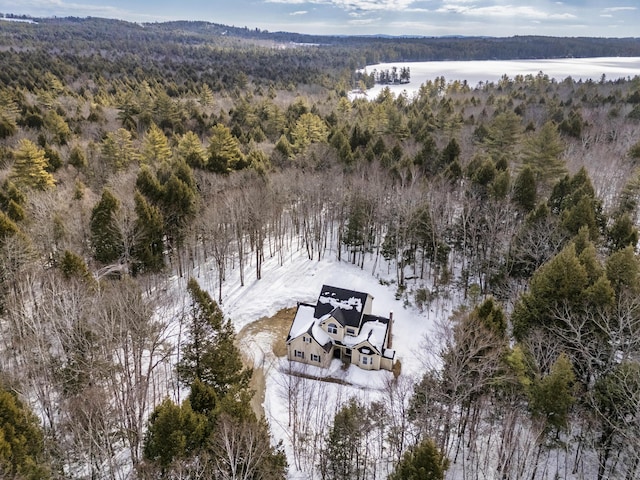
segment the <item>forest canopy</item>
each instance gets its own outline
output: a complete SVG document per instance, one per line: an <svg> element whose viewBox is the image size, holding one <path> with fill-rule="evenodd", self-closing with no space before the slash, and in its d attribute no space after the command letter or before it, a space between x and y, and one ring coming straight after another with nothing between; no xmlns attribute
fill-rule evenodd
<svg viewBox="0 0 640 480"><path fill-rule="evenodd" d="M174 478L184 475L284 479L288 468L324 478L418 478L451 474L474 478L487 471L504 478L578 478L588 468L595 478L636 478L640 464L640 261L637 253L640 191L640 79L555 80L543 74L503 78L476 86L440 77L425 82L413 98L383 90L375 99L349 99L357 68L379 61L627 55L640 56L639 39L544 38L332 38L248 30L200 22L174 22L139 25L110 19L35 19L34 23L0 22L0 414L0 473L3 478ZM286 262L294 252L315 263L329 258L361 267L384 264L389 278L379 279L425 322L432 305L448 302L451 314L437 321L437 361L412 378L400 370L384 392L386 404L351 398L329 414L310 402L323 383L287 375L287 455L265 419L252 408L254 369L244 366L232 318L225 317L223 300L230 276L237 273L239 286L262 279L265 261ZM202 288L196 277L214 278L212 292Z"/></svg>

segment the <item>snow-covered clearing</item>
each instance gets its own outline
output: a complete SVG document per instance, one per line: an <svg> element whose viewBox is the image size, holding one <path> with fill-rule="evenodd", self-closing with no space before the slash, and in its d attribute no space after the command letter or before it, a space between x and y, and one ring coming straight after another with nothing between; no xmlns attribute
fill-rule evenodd
<svg viewBox="0 0 640 480"><path fill-rule="evenodd" d="M238 270L229 271L223 286L223 301L221 306L226 316L230 318L238 331L245 326L263 317L271 316L283 308L295 306L299 302L316 302L323 284L370 293L373 297L372 314L385 316L394 311L393 347L402 366L401 377L414 380L420 376L428 356L428 346L436 319L446 318L458 302L445 297L438 298L421 311L413 305L413 290L430 286L426 280L410 280L405 294L396 299L397 286L392 282L395 272L381 257L376 262L372 253L363 268L344 261L337 261L335 252L327 252L323 260L309 260L304 250L289 253L281 265L276 256L266 260L262 268L262 278L256 281L251 265L246 266L245 285L241 287ZM265 376L265 394L264 409L275 441L283 441L290 465L290 478L311 478L308 472L296 472L296 465L300 466L300 461L293 458L290 403L287 392L295 378L329 377L332 381L304 380L317 405L312 407L321 409L330 425L333 419L332 413L353 395L367 403L373 400L383 400L388 393L385 386L393 379L393 373L385 371L364 371L353 365L345 368L339 360L334 360L328 369L324 369L287 362L286 357L276 358L272 351L274 336L269 332L264 332L243 341L254 360L255 367L263 369ZM215 297L217 290L217 270L212 267L199 269L198 283ZM290 369L299 375L289 375Z"/></svg>

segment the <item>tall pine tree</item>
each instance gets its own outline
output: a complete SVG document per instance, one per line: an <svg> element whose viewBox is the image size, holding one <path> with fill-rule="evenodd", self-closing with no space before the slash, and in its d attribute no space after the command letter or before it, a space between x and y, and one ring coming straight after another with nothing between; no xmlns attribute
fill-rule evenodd
<svg viewBox="0 0 640 480"><path fill-rule="evenodd" d="M17 185L40 190L45 190L53 187L55 183L53 176L47 171L48 163L45 157L45 151L37 146L28 139L22 139L14 152L15 160L11 176Z"/></svg>
<svg viewBox="0 0 640 480"><path fill-rule="evenodd" d="M142 157L143 162L150 164L161 164L170 160L172 156L172 152L167 138L160 128L154 124L149 128L143 140Z"/></svg>
<svg viewBox="0 0 640 480"><path fill-rule="evenodd" d="M108 189L104 189L100 200L94 207L92 211L90 223L91 239L91 244L93 248L93 255L96 260L102 263L109 264L117 261L124 252L124 245L122 235L117 225L115 216L119 208L119 201Z"/></svg>
<svg viewBox="0 0 640 480"><path fill-rule="evenodd" d="M213 388L217 396L222 399L229 393L235 394L248 389L248 384L252 374L252 369L244 369L239 351L235 345L235 333L230 320L225 321L221 310L217 304L206 291L202 290L195 279L191 278L188 283L187 289L191 298L187 340L182 346L182 358L178 366L179 377L184 384L191 385L196 379Z"/></svg>
<svg viewBox="0 0 640 480"><path fill-rule="evenodd" d="M135 236L133 248L133 256L135 260L133 271L134 274L145 272L158 272L162 270L164 266L164 232L163 228L164 224L162 215L158 208L150 204L141 193L136 192L134 199L135 203L135 210L137 217L135 224Z"/></svg>
<svg viewBox="0 0 640 480"><path fill-rule="evenodd" d="M245 167L245 160L238 141L227 127L221 124L217 124L212 129L212 133L209 139L207 169L217 173L227 174L234 170L239 170Z"/></svg>

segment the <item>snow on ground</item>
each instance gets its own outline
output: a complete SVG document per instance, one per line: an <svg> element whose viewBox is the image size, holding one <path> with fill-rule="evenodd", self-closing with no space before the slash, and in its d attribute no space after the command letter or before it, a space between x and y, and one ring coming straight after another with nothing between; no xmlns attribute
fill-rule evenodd
<svg viewBox="0 0 640 480"><path fill-rule="evenodd" d="M460 61L403 62L385 63L365 66L366 72L390 70L394 67L401 68L406 67L410 68L411 84L377 85L363 93L351 92L350 99L359 98L375 99L383 89L388 87L393 94L397 96L406 92L410 99L418 92L421 85L442 75L446 82L466 80L471 87L475 88L479 82L498 82L503 75L513 78L517 75L536 75L540 72L559 82L570 76L574 81L599 80L604 74L608 79L631 78L640 74L640 57L597 57L593 58L534 59L528 60L482 60Z"/></svg>
<svg viewBox="0 0 640 480"><path fill-rule="evenodd" d="M263 317L270 317L283 308L296 306L297 302L315 303L324 284L371 294L374 298L372 305L372 315L388 316L393 311L393 348L397 350L397 358L401 360L404 373L417 373L423 368L425 337L431 332L435 318L446 318L451 312L451 303L447 301L436 302L422 313L412 305L406 306L404 298L396 299L396 285L390 284L386 261L379 262L379 266L372 275L371 262L365 262L364 269L344 261L336 261L334 253L328 253L323 261L309 260L304 251L292 254L280 265L276 257L267 260L262 267L262 278L256 281L251 265L247 266L244 286L240 286L238 271L232 271L224 285L221 307L226 317L231 319L237 331L246 325ZM216 291L217 273L212 271L212 275L198 281L214 295ZM421 282L414 286L422 286Z"/></svg>
<svg viewBox="0 0 640 480"><path fill-rule="evenodd" d="M350 263L336 260L335 252L328 252L323 260L309 260L304 251L288 253L281 265L276 257L266 259L262 269L262 279L256 280L253 265L246 265L245 285L241 287L237 270L229 272L223 286L221 307L225 315L231 319L237 331L260 318L271 316L283 308L296 306L297 302L316 303L323 284L369 293L373 296L372 315L388 316L393 311L393 347L402 365L402 376L418 379L424 370L424 363L428 354L425 347L434 329L434 321L449 317L453 302L444 298L434 302L422 312L404 298L396 299L397 286L392 283L393 269L390 276L387 263L369 258L363 269ZM264 408L275 441L282 440L291 465L292 449L288 431L289 412L285 390L292 380L288 372L292 369L307 376L335 379L331 382L317 382L323 385L315 393L318 402L324 402L331 412L354 395L366 402L384 397L386 383L393 379L393 373L385 371L366 371L352 365L346 368L340 361L334 360L327 369L289 362L285 357L275 358L271 348L274 338L269 332L263 332L248 341L256 367L264 368L266 386ZM199 284L217 298L217 272L212 269L200 272ZM412 280L408 288L430 287L421 280ZM292 468L290 478L309 478Z"/></svg>

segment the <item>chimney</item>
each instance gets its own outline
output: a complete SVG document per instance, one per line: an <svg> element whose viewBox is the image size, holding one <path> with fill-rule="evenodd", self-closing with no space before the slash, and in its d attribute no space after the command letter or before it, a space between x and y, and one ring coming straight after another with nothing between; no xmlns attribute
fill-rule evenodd
<svg viewBox="0 0 640 480"><path fill-rule="evenodd" d="M390 311L389 315L389 319L387 335L387 343L386 348L392 348L392 337L393 317L393 311Z"/></svg>

